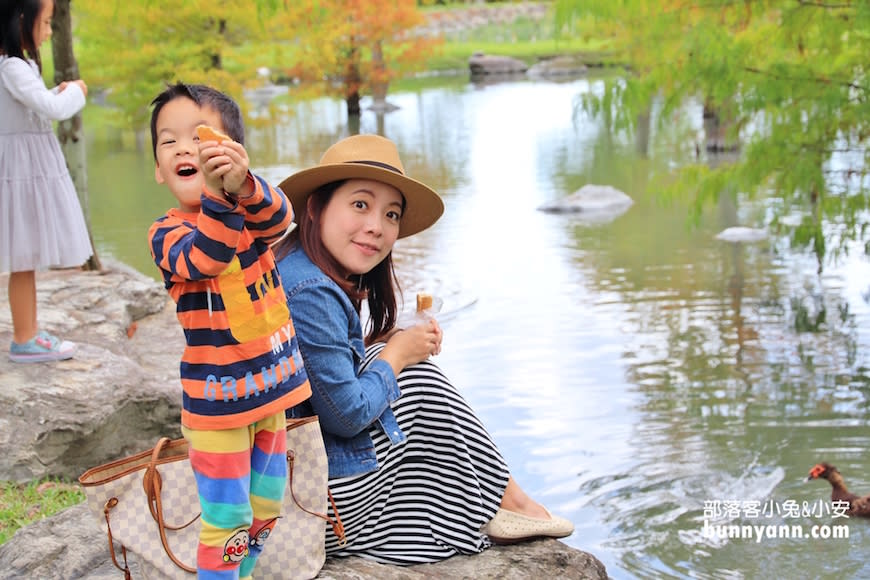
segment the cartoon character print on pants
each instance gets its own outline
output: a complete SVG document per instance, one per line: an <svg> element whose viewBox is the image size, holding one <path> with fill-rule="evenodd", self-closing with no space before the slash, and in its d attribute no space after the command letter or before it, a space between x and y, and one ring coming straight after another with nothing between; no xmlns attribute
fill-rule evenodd
<svg viewBox="0 0 870 580"><path fill-rule="evenodd" d="M218 276L217 281L222 296L231 334L242 344L265 337L274 335L289 319L289 312L283 292L274 272L266 272L256 280L246 281L246 270L242 268L239 257L235 256L227 268Z"/></svg>
<svg viewBox="0 0 870 580"><path fill-rule="evenodd" d="M223 556L223 561L229 563L239 563L248 555L249 551L248 545L249 541L249 532L245 529L240 529L233 534L225 544Z"/></svg>
<svg viewBox="0 0 870 580"><path fill-rule="evenodd" d="M250 540L250 549L258 549L262 550L263 545L265 541L270 535L276 524L278 518L275 518L266 523L254 533Z"/></svg>

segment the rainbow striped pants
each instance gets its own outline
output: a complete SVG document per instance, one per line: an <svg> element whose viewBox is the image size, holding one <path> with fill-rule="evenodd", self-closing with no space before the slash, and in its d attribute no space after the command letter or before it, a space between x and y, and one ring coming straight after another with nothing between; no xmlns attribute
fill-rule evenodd
<svg viewBox="0 0 870 580"><path fill-rule="evenodd" d="M208 580L242 579L250 577L265 540L271 532L280 514L287 478L285 415L282 411L250 426L224 430L194 430L182 427L182 434L188 440L191 465L195 474L202 514L197 560L198 578Z"/></svg>

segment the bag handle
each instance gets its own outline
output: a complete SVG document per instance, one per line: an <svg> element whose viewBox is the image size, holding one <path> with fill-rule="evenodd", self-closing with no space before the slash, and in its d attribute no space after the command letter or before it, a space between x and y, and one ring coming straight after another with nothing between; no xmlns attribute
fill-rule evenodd
<svg viewBox="0 0 870 580"><path fill-rule="evenodd" d="M158 441L153 450L150 462L143 476L143 485L151 514L158 526L160 538L165 552L176 566L189 573L196 573L196 568L185 565L173 552L166 537L166 530L177 531L190 525L200 517L199 513L188 523L178 526L167 525L164 519L162 500L162 479L157 468L157 464L161 451L172 440L167 437L162 437Z"/></svg>
<svg viewBox="0 0 870 580"><path fill-rule="evenodd" d="M169 545L166 535L166 529L179 530L188 526L199 518L199 514L186 524L179 526L170 526L165 523L163 515L162 496L162 479L157 468L157 462L162 451L172 440L167 437L161 437L153 449L150 461L143 476L143 486L151 514L158 526L159 533L164 550L174 564L188 573L196 573L196 569L186 565L177 558ZM119 504L117 497L111 497L104 506L104 515L106 520L108 537L111 557L114 565L125 574L125 580L131 580L131 574L126 557L126 548L121 544L124 567L120 566L114 553L113 538L111 530L110 511Z"/></svg>
<svg viewBox="0 0 870 580"><path fill-rule="evenodd" d="M162 480L157 465L161 452L172 440L167 437L161 437L153 449L150 461L143 476L143 485L152 517L158 525L160 538L165 552L176 566L189 573L196 573L196 569L186 565L176 556L169 545L166 535L166 530L177 531L185 528L197 520L201 514L197 514L191 521L179 526L167 525L164 519L162 501ZM327 515L307 509L297 499L293 486L293 470L295 462L295 451L288 449L286 453L288 464L288 481L293 501L302 511L323 519L331 525L334 533L338 539L338 545L344 547L347 543L346 533L331 491L327 489L329 500L332 506L335 520ZM121 550L124 561L124 567L120 566L115 556L110 518L110 512L118 503L118 498L112 497L106 503L104 508L111 559L114 565L125 574L125 580L131 580L131 574L126 557L126 548L121 544Z"/></svg>
<svg viewBox="0 0 870 580"><path fill-rule="evenodd" d="M288 481L292 498L295 504L303 511L309 514L323 519L331 525L334 533L338 539L338 544L341 548L347 544L346 534L338 510L331 492L327 489L329 500L332 506L335 519L330 518L327 514L312 511L301 505L295 495L293 484L293 469L295 462L295 451L288 449L286 453L288 464Z"/></svg>
<svg viewBox="0 0 870 580"><path fill-rule="evenodd" d="M128 565L126 555L126 548L121 544L121 551L124 562L124 567L120 566L116 558L110 520L110 512L118 503L118 499L115 497L111 497L104 505L104 516L106 521L110 555L113 563L118 569L124 572L125 580L131 580L131 572Z"/></svg>
<svg viewBox="0 0 870 580"><path fill-rule="evenodd" d="M143 486L148 504L152 517L158 525L172 531L176 531L184 529L194 523L200 517L200 513L187 523L175 526L166 523L163 517L162 510L162 503L158 508L158 500L161 496L162 490L162 478L157 467L157 462L163 449L173 440L167 437L161 437L153 449L151 459L143 475Z"/></svg>

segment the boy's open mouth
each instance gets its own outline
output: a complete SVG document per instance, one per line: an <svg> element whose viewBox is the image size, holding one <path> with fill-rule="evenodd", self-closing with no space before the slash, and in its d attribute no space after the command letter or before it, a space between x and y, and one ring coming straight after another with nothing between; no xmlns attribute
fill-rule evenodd
<svg viewBox="0 0 870 580"><path fill-rule="evenodd" d="M189 165L179 167L176 171L177 175L184 177L188 177L193 175L197 173L197 168Z"/></svg>

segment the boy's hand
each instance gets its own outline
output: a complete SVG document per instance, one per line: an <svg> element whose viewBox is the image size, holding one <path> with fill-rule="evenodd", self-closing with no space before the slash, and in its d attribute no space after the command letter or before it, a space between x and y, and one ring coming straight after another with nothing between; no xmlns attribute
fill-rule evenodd
<svg viewBox="0 0 870 580"><path fill-rule="evenodd" d="M203 173L206 188L212 195L220 197L223 187L223 181L222 177L226 170L226 162L220 161L223 156L223 147L213 141L199 142L199 162L200 168Z"/></svg>
<svg viewBox="0 0 870 580"><path fill-rule="evenodd" d="M249 158L243 145L233 141L224 141L220 143L213 141L199 142L200 166L203 170L207 189L211 192L218 193L222 191L233 197L245 197L253 192L252 185L247 179L249 167Z"/></svg>

